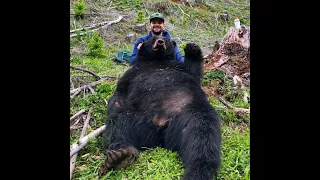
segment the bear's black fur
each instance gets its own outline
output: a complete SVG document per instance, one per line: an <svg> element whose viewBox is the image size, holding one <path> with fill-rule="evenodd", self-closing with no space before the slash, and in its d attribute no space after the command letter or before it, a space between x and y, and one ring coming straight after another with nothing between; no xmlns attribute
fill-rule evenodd
<svg viewBox="0 0 320 180"><path fill-rule="evenodd" d="M184 63L177 63L174 59L174 50L175 43L167 39L156 37L145 42L140 48L136 64L125 73L118 83L116 92L109 102L108 117L106 121L106 130L104 134L105 159L104 170L112 168L117 169L125 167L134 162L139 156L139 150L143 147L152 148L158 146L178 152L181 158L185 168L183 180L212 180L216 173L220 164L220 144L221 140L220 121L218 114L209 103L206 96L201 87L201 83L202 71L201 64L203 60L201 50L199 46L192 43L188 43L185 48L185 58ZM163 41L158 42L158 38Z"/></svg>

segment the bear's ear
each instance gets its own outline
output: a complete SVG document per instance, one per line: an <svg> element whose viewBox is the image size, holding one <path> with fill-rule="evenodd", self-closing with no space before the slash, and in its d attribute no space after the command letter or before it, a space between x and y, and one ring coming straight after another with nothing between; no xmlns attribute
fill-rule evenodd
<svg viewBox="0 0 320 180"><path fill-rule="evenodd" d="M171 40L172 43L175 47L177 45L175 41L173 40Z"/></svg>

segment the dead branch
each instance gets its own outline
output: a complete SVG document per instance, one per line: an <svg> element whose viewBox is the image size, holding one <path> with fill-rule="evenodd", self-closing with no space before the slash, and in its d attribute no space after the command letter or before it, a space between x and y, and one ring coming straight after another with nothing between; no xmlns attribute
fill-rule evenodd
<svg viewBox="0 0 320 180"><path fill-rule="evenodd" d="M109 21L104 21L106 22L96 23L98 24L93 24L89 26L76 29L70 31L70 33L73 33L77 31L82 31L86 30L93 29L96 27L102 26L109 23ZM118 19L114 21L118 21L117 20L120 19L119 22L122 18L122 16L119 16Z"/></svg>
<svg viewBox="0 0 320 180"><path fill-rule="evenodd" d="M86 89L86 88L95 86L109 79L111 77L106 77L108 78L102 78L99 80L83 86L77 88L70 91L71 95L73 92L73 95L69 97L72 99L81 92L81 91Z"/></svg>
<svg viewBox="0 0 320 180"><path fill-rule="evenodd" d="M239 112L244 112L250 114L250 109L240 108L234 108L234 111Z"/></svg>
<svg viewBox="0 0 320 180"><path fill-rule="evenodd" d="M220 97L218 97L218 100L228 108L231 109L232 109L234 108L225 101L225 100Z"/></svg>
<svg viewBox="0 0 320 180"><path fill-rule="evenodd" d="M97 74L89 70L78 67L76 67L70 64L70 68L71 68L81 71L86 72L98 78L99 79L101 79L101 77Z"/></svg>
<svg viewBox="0 0 320 180"><path fill-rule="evenodd" d="M72 37L79 36L74 32L78 31L83 30L81 31L86 30L86 32L79 33L80 36L81 34L82 35L86 34L90 32L92 32L101 28L105 28L120 21L124 17L120 15L116 20L108 22L104 22L96 24L94 24L88 27L80 28L75 30L71 30L70 33L71 33L70 37ZM97 27L99 28L96 28Z"/></svg>
<svg viewBox="0 0 320 180"><path fill-rule="evenodd" d="M81 139L72 145L71 144L70 151L70 157L71 157L80 150L87 145L87 144L89 140L89 138L97 137L98 136L105 130L106 126L107 125L104 125L102 126Z"/></svg>
<svg viewBox="0 0 320 180"><path fill-rule="evenodd" d="M179 9L180 9L183 14L189 17L190 17L190 15L185 13L181 8L179 5L177 5Z"/></svg>
<svg viewBox="0 0 320 180"><path fill-rule="evenodd" d="M150 16L147 10L146 6L144 2L142 2L145 10L148 16Z"/></svg>
<svg viewBox="0 0 320 180"><path fill-rule="evenodd" d="M82 89L80 90L79 88L79 90L74 93L74 94L70 96L70 99L72 99L80 93ZM87 88L87 87L86 86L86 88ZM84 87L84 89L85 89L85 88Z"/></svg>
<svg viewBox="0 0 320 180"><path fill-rule="evenodd" d="M117 17L119 18L113 21L110 21L110 22L103 26L101 27L104 28L105 28L112 25L113 24L118 23L120 21L122 21L120 20L124 17L120 15L121 16Z"/></svg>
<svg viewBox="0 0 320 180"><path fill-rule="evenodd" d="M92 75L84 74L71 74L70 77L92 77ZM116 76L102 75L98 75L102 78L108 78L112 79L113 78L118 78Z"/></svg>
<svg viewBox="0 0 320 180"><path fill-rule="evenodd" d="M70 80L71 88L74 89L74 84L70 76Z"/></svg>
<svg viewBox="0 0 320 180"><path fill-rule="evenodd" d="M220 97L218 97L218 100L228 108L231 110L232 110L238 115L247 123L248 123L251 121L247 119L244 115L242 110L244 109L240 108L234 109L236 108L234 108L230 105L223 99Z"/></svg>
<svg viewBox="0 0 320 180"><path fill-rule="evenodd" d="M91 117L90 114L92 110L92 106L89 110L88 114L87 115L86 122L85 120L84 125L82 131L80 135L80 139L83 138L86 132L86 130L87 128ZM77 157L78 154L76 152L72 157L70 161L70 179L72 178L72 174L75 167L75 164Z"/></svg>
<svg viewBox="0 0 320 180"><path fill-rule="evenodd" d="M88 86L88 88L91 92L92 94L95 93L94 89L90 86Z"/></svg>
<svg viewBox="0 0 320 180"><path fill-rule="evenodd" d="M96 20L98 16L96 16L92 23L93 24Z"/></svg>
<svg viewBox="0 0 320 180"><path fill-rule="evenodd" d="M85 109L83 109L81 110L74 115L70 118L70 121L74 120L75 118L79 116L85 112Z"/></svg>

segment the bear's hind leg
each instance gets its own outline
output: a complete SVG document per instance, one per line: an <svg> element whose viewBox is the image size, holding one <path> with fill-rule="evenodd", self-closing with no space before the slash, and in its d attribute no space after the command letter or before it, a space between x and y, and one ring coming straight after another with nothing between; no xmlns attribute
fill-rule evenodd
<svg viewBox="0 0 320 180"><path fill-rule="evenodd" d="M131 164L139 158L138 144L137 143L135 132L129 128L133 127L134 117L134 113L125 111L114 116L110 115L106 121L106 129L103 135L103 142L105 158L105 161L99 172L100 175L106 172L111 169L118 169L126 167Z"/></svg>
<svg viewBox="0 0 320 180"><path fill-rule="evenodd" d="M220 130L220 121L218 117L215 113L209 112L193 111L189 109L189 111L179 118L172 120L169 124L166 130L165 139L166 148L178 151L184 166L184 174L182 180L212 180L214 176L216 176L217 171L220 164L220 143L221 139Z"/></svg>
<svg viewBox="0 0 320 180"><path fill-rule="evenodd" d="M113 116L109 116L106 122L106 129L103 135L103 143L104 148L105 160L104 164L101 170L100 169L100 174L103 174L110 169L119 169L124 168L128 166L134 162L139 158L139 149L142 147L152 147L157 145L158 139L157 131L152 127L154 126L147 123L145 117L137 113L130 111L125 111Z"/></svg>

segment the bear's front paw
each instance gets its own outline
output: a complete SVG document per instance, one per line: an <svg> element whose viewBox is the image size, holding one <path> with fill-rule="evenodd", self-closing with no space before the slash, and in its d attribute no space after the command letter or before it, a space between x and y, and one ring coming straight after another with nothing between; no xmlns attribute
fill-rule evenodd
<svg viewBox="0 0 320 180"><path fill-rule="evenodd" d="M186 57L187 56L200 56L201 54L201 49L197 44L193 43L188 43L184 49Z"/></svg>

